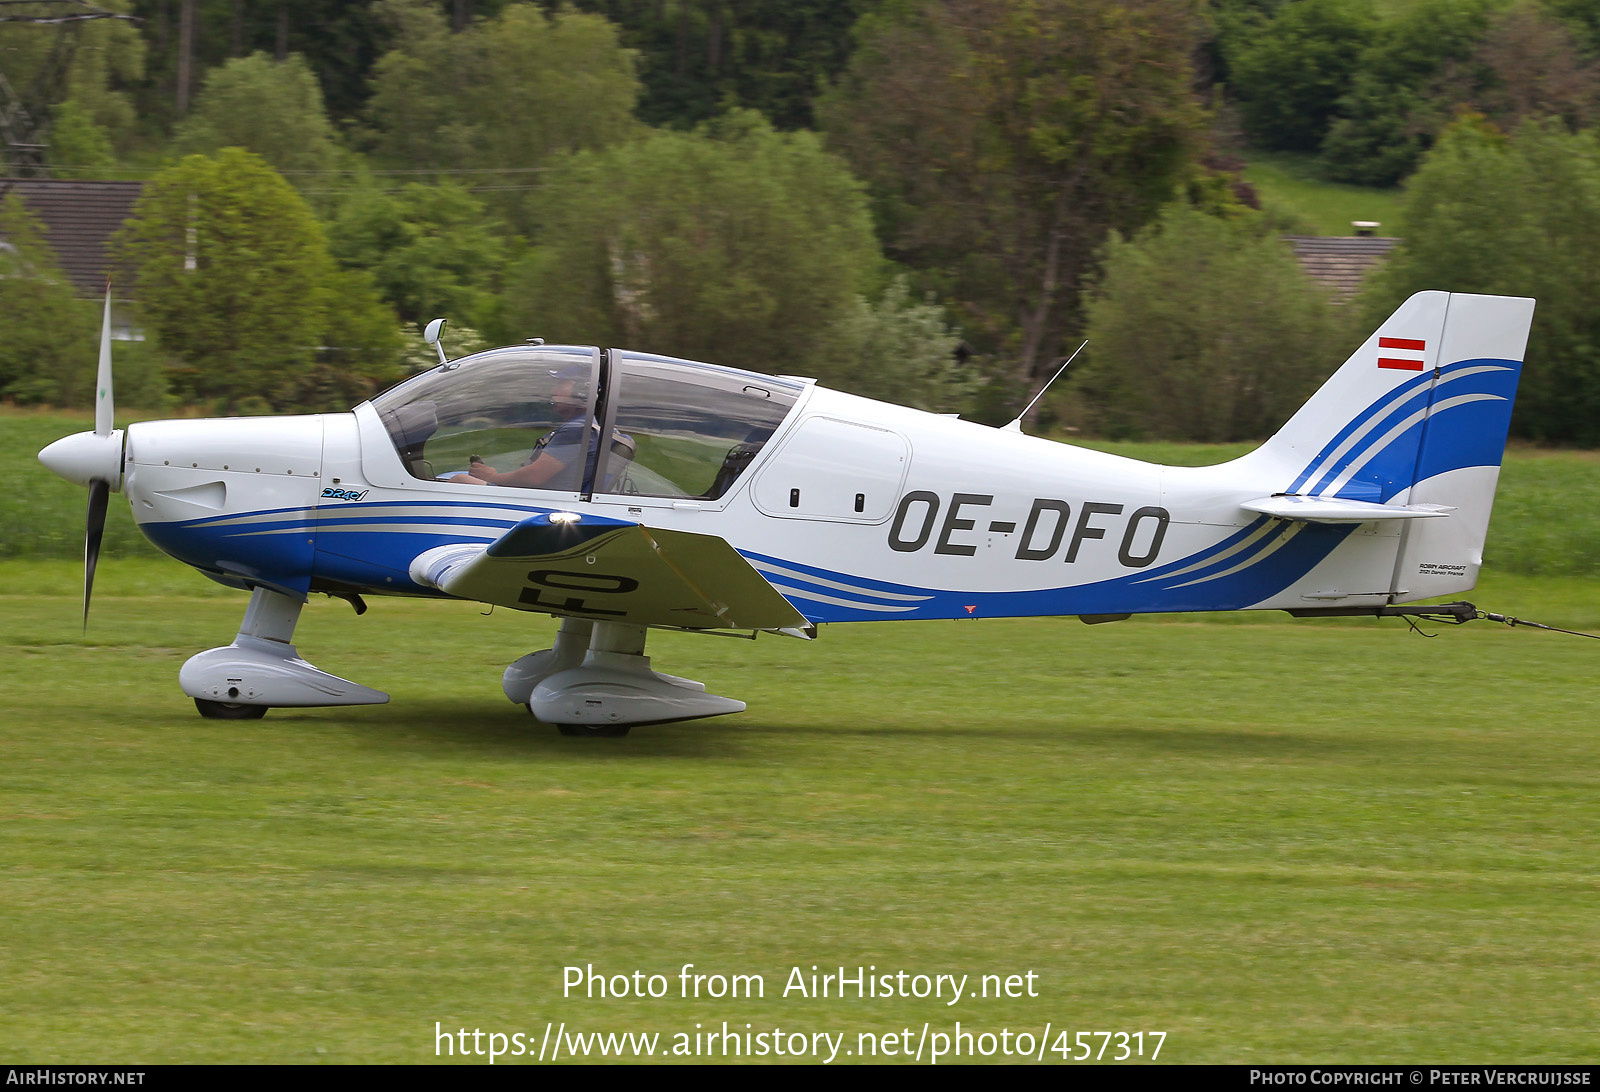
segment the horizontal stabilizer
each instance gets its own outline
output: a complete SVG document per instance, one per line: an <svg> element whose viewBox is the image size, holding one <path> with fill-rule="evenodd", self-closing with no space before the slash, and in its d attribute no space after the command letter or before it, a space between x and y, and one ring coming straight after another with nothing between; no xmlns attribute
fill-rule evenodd
<svg viewBox="0 0 1600 1092"><path fill-rule="evenodd" d="M778 629L807 627L809 622L727 542L718 536L655 528L596 516L554 513L537 515L522 521L489 546L463 543L432 548L412 560L409 573L416 582L457 597L520 609L622 623L700 629Z"/></svg>
<svg viewBox="0 0 1600 1092"><path fill-rule="evenodd" d="M1282 519L1306 522L1345 524L1387 520L1427 518L1445 516L1455 509L1449 506L1429 504L1394 505L1336 497L1283 494L1244 502L1242 508Z"/></svg>

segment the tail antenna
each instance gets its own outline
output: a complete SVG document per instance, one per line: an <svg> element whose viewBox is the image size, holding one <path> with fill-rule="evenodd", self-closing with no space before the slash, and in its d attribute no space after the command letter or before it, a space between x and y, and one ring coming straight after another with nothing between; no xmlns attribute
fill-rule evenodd
<svg viewBox="0 0 1600 1092"><path fill-rule="evenodd" d="M1056 380L1064 373L1070 365L1088 344L1087 338L1067 359L1050 379L1039 391L1015 419L1003 427L1004 431L1022 433L1022 420Z"/></svg>

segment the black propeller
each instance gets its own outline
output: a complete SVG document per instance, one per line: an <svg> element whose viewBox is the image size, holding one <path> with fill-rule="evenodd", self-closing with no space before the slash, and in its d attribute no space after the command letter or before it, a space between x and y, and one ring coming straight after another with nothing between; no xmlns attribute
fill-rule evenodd
<svg viewBox="0 0 1600 1092"><path fill-rule="evenodd" d="M111 485L105 480L97 478L90 481L87 514L87 530L85 546L85 560L83 606L83 627L85 634L95 574L105 526Z"/></svg>
<svg viewBox="0 0 1600 1092"><path fill-rule="evenodd" d="M126 451L124 433L114 429L111 364L110 287L108 282L97 373L94 430L60 438L39 452L39 459L50 470L69 481L86 486L90 489L86 520L84 596L83 620L85 632L98 558L101 550L110 493L121 489Z"/></svg>

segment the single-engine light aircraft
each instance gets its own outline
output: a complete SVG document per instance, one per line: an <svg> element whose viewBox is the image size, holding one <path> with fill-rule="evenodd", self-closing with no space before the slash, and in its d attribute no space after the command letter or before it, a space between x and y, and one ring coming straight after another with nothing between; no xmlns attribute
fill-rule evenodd
<svg viewBox="0 0 1600 1092"><path fill-rule="evenodd" d="M1073 446L825 389L812 381L617 349L535 343L446 359L343 414L143 422L113 429L109 329L103 329L95 429L56 441L39 454L51 471L90 488L84 609L86 619L109 492L125 493L141 531L161 550L251 597L234 641L192 657L178 681L206 717L251 718L271 707L382 704L389 695L322 671L297 656L292 636L309 593L345 597L361 612L371 594L466 599L561 618L553 647L517 658L503 673L504 694L568 735L622 735L633 725L736 713L746 705L655 669L643 651L650 628L814 637L819 623L1051 615L1109 622L1135 613L1283 609L1299 615L1418 613L1395 605L1468 590L1475 584L1535 301L1428 291L1406 301L1269 441L1239 460L1201 468L1161 466Z"/></svg>

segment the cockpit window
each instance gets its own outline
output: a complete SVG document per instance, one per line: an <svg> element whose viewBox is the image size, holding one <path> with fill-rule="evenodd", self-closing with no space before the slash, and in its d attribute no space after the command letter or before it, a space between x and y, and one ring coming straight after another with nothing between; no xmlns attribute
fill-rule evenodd
<svg viewBox="0 0 1600 1092"><path fill-rule="evenodd" d="M500 349L469 357L448 368L432 369L372 399L408 473L421 480L547 489L557 492L715 500L726 494L792 409L804 389L802 382L705 364L613 350L604 366L599 349L562 347ZM608 443L601 445L602 422L610 426Z"/></svg>
<svg viewBox="0 0 1600 1092"><path fill-rule="evenodd" d="M731 487L787 415L804 388L796 381L716 366L613 350L610 357L614 392L613 439L604 461L606 485L595 492L669 498L720 499Z"/></svg>
<svg viewBox="0 0 1600 1092"><path fill-rule="evenodd" d="M594 467L598 444L583 442L596 430L592 418L599 351L585 348L500 349L463 360L457 368L431 370L378 396L373 401L409 473L422 480L451 480L470 471L474 456L498 478L530 465L542 452L551 456L542 466L555 470L537 475L540 481L509 479L502 483L577 493Z"/></svg>

